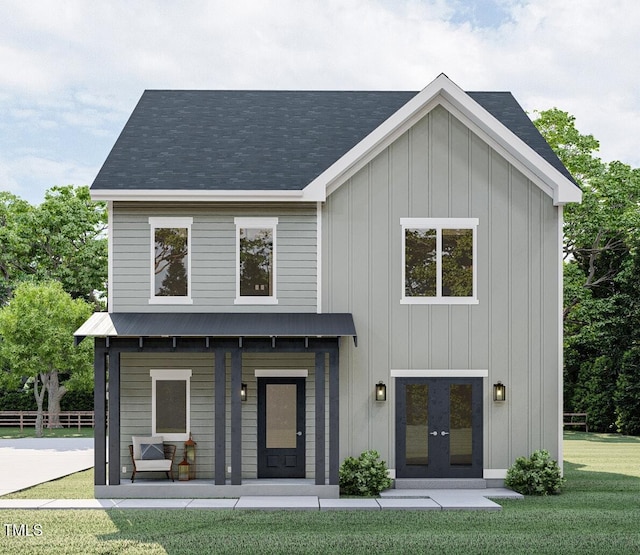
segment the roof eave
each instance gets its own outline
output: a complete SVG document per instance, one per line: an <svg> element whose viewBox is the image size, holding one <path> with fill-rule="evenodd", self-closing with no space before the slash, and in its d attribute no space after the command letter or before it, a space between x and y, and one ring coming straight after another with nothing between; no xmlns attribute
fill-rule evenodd
<svg viewBox="0 0 640 555"><path fill-rule="evenodd" d="M91 189L91 198L95 201L133 201L162 202L311 202L324 201L325 197L319 189L305 189L299 190L182 190L165 189L161 190L151 189Z"/></svg>
<svg viewBox="0 0 640 555"><path fill-rule="evenodd" d="M474 100L454 83L445 74L440 74L437 78L308 185L305 189L317 196L324 190L325 197L336 190L377 155L411 127L417 121L438 105L442 105L456 116L552 198L555 205L561 205L572 202L580 202L582 194L579 188Z"/></svg>

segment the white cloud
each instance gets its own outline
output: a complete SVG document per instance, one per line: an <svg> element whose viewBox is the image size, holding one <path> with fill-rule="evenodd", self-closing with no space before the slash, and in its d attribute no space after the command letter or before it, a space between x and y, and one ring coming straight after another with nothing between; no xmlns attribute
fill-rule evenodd
<svg viewBox="0 0 640 555"><path fill-rule="evenodd" d="M442 71L466 90L511 90L527 110L560 107L576 116L579 129L601 140L603 157L640 166L640 73L635 69L640 51L640 2L633 0L480 0L472 10L464 0L289 0L242 2L236 0L136 1L87 2L82 0L2 1L0 7L0 95L5 111L0 117L1 133L13 133L14 146L0 139L5 158L13 152L34 153L39 160L80 159L83 146L94 149L81 162L95 174L144 88L373 89L422 89ZM28 170L3 176L6 184L27 178ZM70 144L74 156L64 155ZM35 128L43 134L34 139Z"/></svg>

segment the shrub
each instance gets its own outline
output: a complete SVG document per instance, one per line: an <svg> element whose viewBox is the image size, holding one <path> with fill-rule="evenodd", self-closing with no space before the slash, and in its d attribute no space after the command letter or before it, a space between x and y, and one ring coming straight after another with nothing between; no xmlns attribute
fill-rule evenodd
<svg viewBox="0 0 640 555"><path fill-rule="evenodd" d="M388 471L385 461L379 459L379 453L373 449L362 453L357 459L353 457L347 457L343 462L340 468L340 492L345 495L366 496L378 496L382 490L391 487L392 482L388 475Z"/></svg>
<svg viewBox="0 0 640 555"><path fill-rule="evenodd" d="M530 458L522 457L518 457L512 467L508 469L505 484L508 487L519 493L526 495L539 495L558 494L565 482L565 478L562 477L557 461L551 459L549 452L545 450L538 450L531 454Z"/></svg>

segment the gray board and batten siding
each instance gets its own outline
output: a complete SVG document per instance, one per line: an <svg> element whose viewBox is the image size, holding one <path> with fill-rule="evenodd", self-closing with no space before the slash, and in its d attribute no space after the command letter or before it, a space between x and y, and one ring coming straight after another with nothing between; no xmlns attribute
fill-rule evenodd
<svg viewBox="0 0 640 555"><path fill-rule="evenodd" d="M311 203L256 204L172 203L114 202L112 221L112 256L115 261L110 288L110 312L317 312L317 283L316 276L317 256L316 205ZM151 232L149 217L193 217L191 242L192 305L150 304ZM276 280L278 305L236 305L236 234L235 217L277 217L276 240Z"/></svg>
<svg viewBox="0 0 640 555"><path fill-rule="evenodd" d="M559 215L552 199L446 110L438 106L330 195L322 209L323 289L323 312L352 312L358 335L358 347L343 341L340 353L340 453L356 454L373 447L393 466L395 455L395 428L394 383L389 370L488 369L484 385L484 469L507 469L516 457L544 447L557 456L559 431L558 325L559 279ZM401 218L421 218L477 218L478 305L401 305ZM491 385L499 379L508 386L508 403L490 403ZM373 401L374 384L382 379L389 387L386 404Z"/></svg>

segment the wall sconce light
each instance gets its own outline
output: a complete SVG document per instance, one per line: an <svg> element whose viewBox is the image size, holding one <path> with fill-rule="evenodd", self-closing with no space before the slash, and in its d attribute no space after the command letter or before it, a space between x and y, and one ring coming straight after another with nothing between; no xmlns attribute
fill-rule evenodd
<svg viewBox="0 0 640 555"><path fill-rule="evenodd" d="M381 380L375 387L375 397L376 401L386 401L387 397L386 386Z"/></svg>
<svg viewBox="0 0 640 555"><path fill-rule="evenodd" d="M246 383L242 383L241 386L241 393L240 391L241 401L243 402L247 401L248 387Z"/></svg>
<svg viewBox="0 0 640 555"><path fill-rule="evenodd" d="M506 386L500 381L493 385L493 400L496 402L502 402L506 400Z"/></svg>

